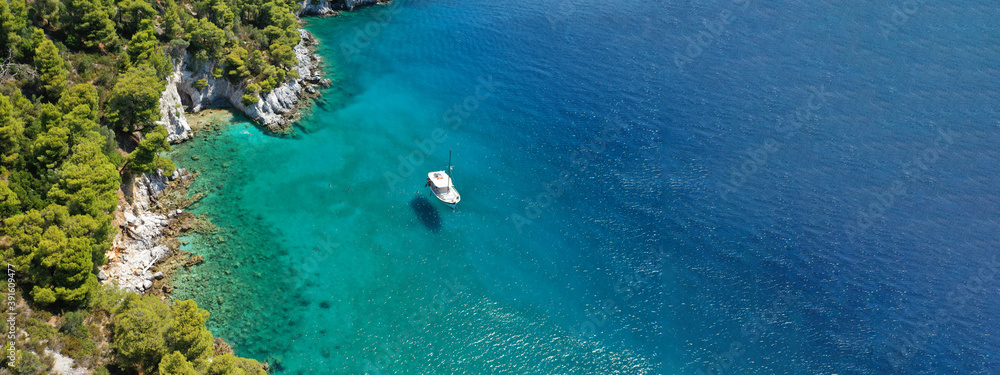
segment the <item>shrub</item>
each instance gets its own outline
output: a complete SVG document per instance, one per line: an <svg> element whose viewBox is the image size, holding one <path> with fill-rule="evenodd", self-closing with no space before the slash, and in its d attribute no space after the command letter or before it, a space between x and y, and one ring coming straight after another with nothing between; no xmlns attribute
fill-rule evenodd
<svg viewBox="0 0 1000 375"><path fill-rule="evenodd" d="M201 78L196 81L193 86L197 89L200 90L207 88L208 86L207 80L205 78Z"/></svg>
<svg viewBox="0 0 1000 375"><path fill-rule="evenodd" d="M84 310L79 310L66 313L63 319L63 323L60 330L74 337L82 339L87 338L89 332L84 322L84 321L88 314L88 312Z"/></svg>
<svg viewBox="0 0 1000 375"><path fill-rule="evenodd" d="M260 99L257 95L253 94L243 94L241 98L243 104L248 106L256 103L260 101Z"/></svg>

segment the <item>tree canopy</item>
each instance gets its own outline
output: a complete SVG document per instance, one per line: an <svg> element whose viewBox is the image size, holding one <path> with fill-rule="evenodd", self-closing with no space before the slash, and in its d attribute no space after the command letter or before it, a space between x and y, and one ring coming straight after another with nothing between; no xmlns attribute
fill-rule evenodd
<svg viewBox="0 0 1000 375"><path fill-rule="evenodd" d="M176 167L162 154L170 149L166 127L153 125L160 116L160 99L174 64L190 54L210 68L214 76L249 88L243 99L250 103L294 76L297 59L292 47L299 43L298 22L292 12L299 2L288 0L0 0L0 55L8 68L0 81L0 250L17 271L19 285L31 307L57 313L70 310L59 333L73 337L57 344L65 351L83 350L97 315L103 315L101 322L111 322L111 348L88 348L104 358L99 361L133 374L264 374L258 361L213 353L213 336L204 325L209 315L190 300L169 305L155 298L115 292L98 284L95 272L104 262L115 230L112 219L119 202L118 190L124 176L161 170L170 175ZM45 364L20 341L16 363L25 373L45 371ZM208 86L208 77L198 77L199 86ZM106 375L107 369L99 366L93 373ZM40 329L54 330L48 323L39 323Z"/></svg>
<svg viewBox="0 0 1000 375"><path fill-rule="evenodd" d="M68 72L65 61L60 56L59 51L51 40L45 38L35 50L35 65L40 69L40 81L43 86L44 92L51 98L56 99L66 85Z"/></svg>
<svg viewBox="0 0 1000 375"><path fill-rule="evenodd" d="M154 68L146 64L142 64L131 68L121 76L109 95L108 104L108 119L117 129L128 133L145 128L159 116L159 99L165 86L164 82L158 78Z"/></svg>
<svg viewBox="0 0 1000 375"><path fill-rule="evenodd" d="M175 169L175 167L172 161L157 154L162 151L170 151L170 146L167 140L168 134L164 126L156 126L154 130L146 134L144 139L141 141L134 151L127 156L126 161L126 166L132 171L145 173L153 171L158 169L162 169L166 175L171 175Z"/></svg>

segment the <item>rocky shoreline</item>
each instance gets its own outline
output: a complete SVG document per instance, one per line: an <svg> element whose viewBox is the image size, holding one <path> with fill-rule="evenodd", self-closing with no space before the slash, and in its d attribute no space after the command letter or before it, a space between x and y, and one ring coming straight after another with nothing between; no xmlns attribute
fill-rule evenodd
<svg viewBox="0 0 1000 375"><path fill-rule="evenodd" d="M100 270L98 277L101 283L116 283L119 287L139 293L169 293L170 287L167 278L174 267L195 265L202 260L181 250L176 236L197 226L197 219L183 209L201 197L187 198L187 188L196 176L181 168L167 178L161 172L144 174L123 183L119 192L119 205L113 222L118 229L107 255L108 261ZM271 132L284 132L299 117L301 108L319 94L314 86L327 86L331 81L320 76L320 57L309 49L316 44L316 40L308 31L300 29L301 42L293 48L299 63L293 68L299 74L298 79L286 82L261 97L257 103L244 105L241 99L246 89L245 85L232 83L224 78L215 78L211 72L214 65L210 62L197 63L190 53L183 52L184 58L176 62L160 100L161 119L156 123L167 127L169 143L178 143L193 137L195 132L187 120L185 108L193 114L208 108L233 107ZM205 79L208 85L201 89L193 87L198 79Z"/></svg>
<svg viewBox="0 0 1000 375"><path fill-rule="evenodd" d="M300 43L293 48L299 63L293 69L299 74L297 79L285 82L268 93L261 95L258 102L247 106L241 101L247 87L241 83L233 83L224 77L218 79L211 73L217 62L197 62L190 53L184 52L183 57L174 65L174 73L167 77L167 85L160 99L161 120L156 123L166 126L168 132L168 141L176 143L190 138L193 134L185 116L185 109L194 114L205 108L230 107L237 109L251 119L273 132L283 132L299 117L299 109L308 103L307 99L317 96L318 92L314 86L329 86L330 80L321 78L320 71L321 58L309 49L317 43L314 38L308 31L300 29ZM202 88L196 88L195 83L203 78L207 84Z"/></svg>
<svg viewBox="0 0 1000 375"><path fill-rule="evenodd" d="M107 254L108 263L101 268L98 278L103 283L114 281L122 288L139 293L152 289L154 281L164 279L164 274L153 266L172 254L180 254L176 246L170 247L168 233L181 232L170 228L186 226L193 216L179 208L172 208L177 204L159 199L170 188L180 187L185 188L195 178L182 169L178 169L169 179L159 174L144 174L123 185L121 190L119 207L113 222L119 229Z"/></svg>
<svg viewBox="0 0 1000 375"><path fill-rule="evenodd" d="M352 10L358 7L376 4L386 3L389 0L301 0L301 5L298 16L315 15L326 16L333 15L337 15L342 10Z"/></svg>

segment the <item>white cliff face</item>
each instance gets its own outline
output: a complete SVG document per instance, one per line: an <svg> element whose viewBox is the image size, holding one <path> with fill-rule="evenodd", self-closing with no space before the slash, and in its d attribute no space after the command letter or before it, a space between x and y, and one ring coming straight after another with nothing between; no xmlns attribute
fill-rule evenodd
<svg viewBox="0 0 1000 375"><path fill-rule="evenodd" d="M329 0L301 0L301 6L298 12L299 16L306 15L333 15L337 13L332 7Z"/></svg>
<svg viewBox="0 0 1000 375"><path fill-rule="evenodd" d="M168 132L168 136L167 140L172 143L177 143L183 141L192 137L192 133L185 116L182 102L176 86L180 82L181 76L181 64L175 64L173 73L167 77L167 84L165 89L160 98L160 105L161 119L155 123L165 126Z"/></svg>
<svg viewBox="0 0 1000 375"><path fill-rule="evenodd" d="M149 289L155 279L163 276L150 271L152 266L169 255L171 251L168 247L159 243L163 236L163 231L180 212L175 211L167 215L154 213L151 209L156 201L156 197L167 187L167 178L158 173L143 174L134 179L127 194L132 196L132 204L124 204L120 209L122 216L119 225L121 229L113 240L111 249L108 253L108 262L101 270L98 276L103 283L114 281L120 287L140 293ZM184 169L178 169L171 178L189 178Z"/></svg>
<svg viewBox="0 0 1000 375"><path fill-rule="evenodd" d="M233 106L252 119L274 131L288 127L294 119L293 113L299 104L303 91L308 91L307 86L320 83L317 73L320 58L309 52L308 46L313 43L313 38L306 30L300 30L301 42L293 48L299 63L294 69L299 73L299 79L285 82L266 94L262 94L259 101L250 105L243 104L242 97L246 88L243 84L235 84L224 78L217 78L212 75L213 66L207 62L196 63L189 53L182 64L180 79L176 87L183 101L189 104L191 112L197 112L206 107ZM207 86L201 89L196 89L195 84L199 79L206 79Z"/></svg>
<svg viewBox="0 0 1000 375"><path fill-rule="evenodd" d="M301 5L298 15L335 15L337 10L351 10L360 6L376 4L386 0L301 0Z"/></svg>
<svg viewBox="0 0 1000 375"><path fill-rule="evenodd" d="M311 85L324 83L317 74L320 59L307 49L315 41L307 31L300 29L301 42L293 48L299 63L294 69L299 73L299 79L285 82L260 98L258 102L248 106L241 102L246 87L212 75L213 66L207 62L195 62L190 53L176 65L173 73L167 79L167 85L160 98L161 122L168 129L168 142L180 142L193 136L184 114L184 104L194 113L208 107L232 106L273 131L278 131L290 125L304 92L315 93ZM149 271L155 264L170 255L171 249L160 243L165 231L182 211L176 210L165 215L152 212L157 198L167 186L167 178L157 172L136 177L130 185L121 187L132 200L132 204L122 203L118 210L122 214L116 220L121 229L114 239L108 255L108 263L101 268L98 278L105 283L115 281L120 287L140 293L149 289L162 274ZM190 178L183 169L178 169L171 178ZM202 89L195 88L195 82L204 78L208 84Z"/></svg>
<svg viewBox="0 0 1000 375"><path fill-rule="evenodd" d="M233 84L223 77L218 79L212 75L212 65L206 62L196 63L189 53L183 64L182 76L177 88L180 94L184 95L184 102L188 104L190 112L198 112L205 108L233 105L242 110L242 105L240 101L244 89ZM207 84L204 88L198 89L193 86L200 79L205 79Z"/></svg>
<svg viewBox="0 0 1000 375"><path fill-rule="evenodd" d="M336 0L334 2L340 4L340 6L344 7L340 9L353 9L359 6L376 4L379 0Z"/></svg>

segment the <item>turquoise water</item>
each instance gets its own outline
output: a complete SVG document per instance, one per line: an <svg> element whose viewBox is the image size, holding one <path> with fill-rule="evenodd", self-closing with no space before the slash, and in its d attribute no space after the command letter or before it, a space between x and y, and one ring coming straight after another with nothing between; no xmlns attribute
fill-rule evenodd
<svg viewBox="0 0 1000 375"><path fill-rule="evenodd" d="M945 5L922 2L899 18L892 5L723 1L709 3L571 0L514 4L484 0L399 0L391 7L379 6L309 22L335 84L289 137L268 136L242 119L176 147L177 164L202 173L192 189L209 194L191 209L217 225L217 233L191 235L190 251L205 255L206 262L178 275L175 298L193 298L212 313L209 327L243 355L265 360L287 374L773 374L997 373L998 327L992 322L1000 272L996 257L998 161L996 39L981 0ZM453 151L454 180L464 199L454 212L434 200L424 188L425 173L444 168Z"/></svg>
<svg viewBox="0 0 1000 375"><path fill-rule="evenodd" d="M574 270L578 261L597 251L615 252L652 246L653 237L637 228L619 228L610 237L600 231L615 224L614 214L581 203L615 199L572 189L572 185L593 184L594 169L610 166L598 154L622 145L623 122L611 118L593 126L608 128L599 139L573 139L573 125L543 114L549 104L508 100L520 90L510 80L535 68L499 61L494 66L472 62L478 40L460 40L457 47L442 39L490 25L456 25L453 30L423 29L436 22L423 17L464 17L460 14L425 13L409 7L429 4L408 5L365 52L365 59L346 60L335 39L370 21L376 8L337 18L311 20L309 28L324 42L321 51L337 86L289 138L268 137L244 120L178 147L174 159L202 174L192 189L210 194L192 209L207 216L220 232L192 238L191 252L204 254L207 262L178 277L175 298L194 298L213 314L209 324L215 334L231 340L238 353L275 363L286 373L512 373L650 373L654 354L628 344L628 333L601 339L588 332L609 325L589 286L588 271L610 280L613 269ZM435 201L423 186L427 172L445 168L449 150L453 150L454 179L464 199L455 212ZM618 170L598 173L647 198L654 193ZM564 162L568 154L553 159L533 138L564 150L580 148L579 165ZM545 182L551 191L536 215L526 213L527 199L545 193ZM631 209L657 210L648 198ZM501 123L523 130L523 134L497 128ZM651 152L652 138L634 152ZM412 46L409 38L437 41ZM410 34L406 39L390 41L396 33ZM534 111L538 117L522 117L519 111ZM514 45L494 33L497 43ZM447 112L457 103L462 112ZM512 214L525 218L515 225ZM560 137L537 138L551 132ZM503 23L502 14L490 22Z"/></svg>

